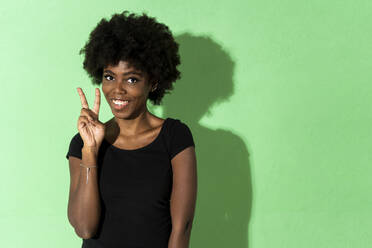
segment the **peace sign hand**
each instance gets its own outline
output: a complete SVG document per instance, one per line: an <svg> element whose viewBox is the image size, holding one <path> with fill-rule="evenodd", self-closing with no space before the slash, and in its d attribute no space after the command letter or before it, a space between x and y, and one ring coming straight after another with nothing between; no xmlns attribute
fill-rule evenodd
<svg viewBox="0 0 372 248"><path fill-rule="evenodd" d="M78 119L78 129L81 136L84 142L84 147L94 147L97 152L101 144L105 135L105 125L101 122L98 119L100 104L100 91L97 87L95 90L95 98L93 110L90 110L84 93L81 88L77 88L81 101L82 107L80 115Z"/></svg>

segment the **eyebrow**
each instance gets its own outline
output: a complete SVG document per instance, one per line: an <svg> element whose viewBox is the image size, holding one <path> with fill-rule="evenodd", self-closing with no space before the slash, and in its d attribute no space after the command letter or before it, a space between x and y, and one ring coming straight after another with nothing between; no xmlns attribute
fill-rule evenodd
<svg viewBox="0 0 372 248"><path fill-rule="evenodd" d="M131 70L131 71L126 72L121 75L125 75L124 76L131 74L136 74L142 77L144 75L140 72L136 72L138 71ZM116 75L115 73L110 70L106 69L105 68L104 72L108 72L114 75Z"/></svg>

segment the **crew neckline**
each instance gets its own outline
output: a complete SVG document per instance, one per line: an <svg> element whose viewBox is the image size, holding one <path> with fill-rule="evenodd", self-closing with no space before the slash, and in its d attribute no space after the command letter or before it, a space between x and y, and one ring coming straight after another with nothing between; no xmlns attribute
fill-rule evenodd
<svg viewBox="0 0 372 248"><path fill-rule="evenodd" d="M161 128L158 134L154 140L148 144L142 147L134 149L125 149L119 148L115 146L108 141L104 138L103 140L111 147L115 150L123 151L127 152L131 152L140 151L150 148L152 145L156 143L158 139L160 139L161 136L164 131L166 124L166 122L171 118L167 117L162 124Z"/></svg>

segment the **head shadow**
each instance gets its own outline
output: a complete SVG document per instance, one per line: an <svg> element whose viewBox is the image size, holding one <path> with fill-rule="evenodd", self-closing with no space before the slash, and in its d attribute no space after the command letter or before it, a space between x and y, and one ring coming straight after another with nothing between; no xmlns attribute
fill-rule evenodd
<svg viewBox="0 0 372 248"><path fill-rule="evenodd" d="M217 43L208 36L195 36L189 33L184 33L174 37L180 46L181 66L180 64L181 79L175 82L173 92L164 96L162 110L165 117L179 118L189 126L193 135L197 159L198 193L190 244L193 248L212 247L218 248L233 247L248 248L248 227L251 214L252 198L252 189L248 150L242 138L230 130L220 129L213 130L199 123L204 116L209 114L209 110L213 106L227 101L234 94L234 85L233 78L235 63L227 52ZM241 113L236 113L236 122Z"/></svg>

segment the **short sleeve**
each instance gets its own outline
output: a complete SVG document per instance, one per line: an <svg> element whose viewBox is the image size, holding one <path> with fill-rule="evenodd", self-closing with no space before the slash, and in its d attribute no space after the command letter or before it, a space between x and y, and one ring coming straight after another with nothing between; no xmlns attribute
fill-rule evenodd
<svg viewBox="0 0 372 248"><path fill-rule="evenodd" d="M171 159L180 152L190 146L195 146L194 140L190 129L187 125L179 120L176 120L171 128L170 135L170 148L169 146L170 159Z"/></svg>
<svg viewBox="0 0 372 248"><path fill-rule="evenodd" d="M66 158L69 159L69 156L73 156L82 159L82 155L81 151L83 147L84 144L82 139L80 135L80 133L77 133L71 140L70 142L68 151L66 155Z"/></svg>

